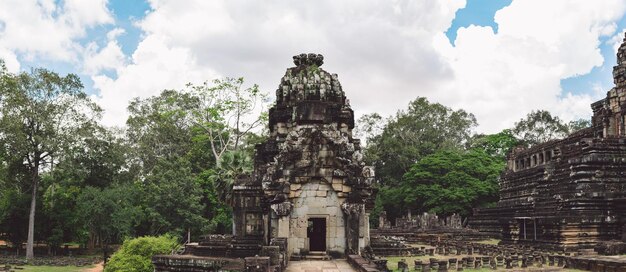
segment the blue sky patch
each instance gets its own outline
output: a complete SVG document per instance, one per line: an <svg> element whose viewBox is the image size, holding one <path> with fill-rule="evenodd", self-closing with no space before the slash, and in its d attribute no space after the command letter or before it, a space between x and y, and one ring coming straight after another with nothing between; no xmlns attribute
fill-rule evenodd
<svg viewBox="0 0 626 272"><path fill-rule="evenodd" d="M512 0L467 0L465 8L458 10L450 28L446 31L446 35L453 46L457 35L457 30L462 27L469 27L470 25L483 26L491 26L496 34L498 31L498 26L494 19L496 11L497 11L511 4Z"/></svg>

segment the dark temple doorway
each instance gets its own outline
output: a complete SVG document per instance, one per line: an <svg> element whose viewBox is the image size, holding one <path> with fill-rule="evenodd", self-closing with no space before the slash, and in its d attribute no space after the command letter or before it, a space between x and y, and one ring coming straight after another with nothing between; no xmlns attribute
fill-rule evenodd
<svg viewBox="0 0 626 272"><path fill-rule="evenodd" d="M308 221L307 236L309 239L309 251L326 251L326 218L309 218Z"/></svg>

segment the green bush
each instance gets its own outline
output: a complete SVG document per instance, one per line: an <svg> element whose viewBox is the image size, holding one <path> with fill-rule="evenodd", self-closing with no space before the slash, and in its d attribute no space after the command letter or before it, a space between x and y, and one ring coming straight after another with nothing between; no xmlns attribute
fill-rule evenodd
<svg viewBox="0 0 626 272"><path fill-rule="evenodd" d="M165 236L153 237L148 236L125 240L119 251L115 252L107 263L104 272L115 272L119 271L130 272L150 272L154 271L154 267L151 262L152 256L160 254L170 254L178 245L177 239L168 235L163 235Z"/></svg>

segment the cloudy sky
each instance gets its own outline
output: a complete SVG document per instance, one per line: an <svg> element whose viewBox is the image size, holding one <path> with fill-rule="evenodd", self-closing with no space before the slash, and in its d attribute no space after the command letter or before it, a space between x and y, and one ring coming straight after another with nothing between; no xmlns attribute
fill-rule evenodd
<svg viewBox="0 0 626 272"><path fill-rule="evenodd" d="M566 120L588 118L591 113L589 104L603 97L612 86L611 70L615 62L615 49L622 41L626 27L626 1L620 0L414 0L289 1L285 0L250 1L244 0L207 1L203 0L0 0L0 56L12 72L24 71L34 67L45 67L61 73L80 74L87 92L106 110L103 121L107 125L123 125L127 115L125 109L130 98L152 96L164 89L180 89L186 82L198 83L220 77L244 77L249 82L258 84L272 96L286 68L292 66L291 56L304 52L322 53L325 57L324 70L337 74L357 115L373 112L389 115L406 106L414 97L421 96L457 109L461 108L475 114L479 122L478 132L492 133L508 127L534 109L547 109Z"/></svg>

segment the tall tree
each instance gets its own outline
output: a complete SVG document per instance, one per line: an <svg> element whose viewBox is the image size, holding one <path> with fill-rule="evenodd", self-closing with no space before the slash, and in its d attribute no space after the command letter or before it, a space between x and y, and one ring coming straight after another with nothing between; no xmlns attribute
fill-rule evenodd
<svg viewBox="0 0 626 272"><path fill-rule="evenodd" d="M159 95L141 100L137 98L132 101L128 107L130 115L127 121L127 139L132 148L132 163L141 170L142 177L148 175L160 160L174 160L187 155L192 148L193 128L190 111L199 106L199 101L189 94L173 90L164 90ZM204 158L204 161L213 161L213 158Z"/></svg>
<svg viewBox="0 0 626 272"><path fill-rule="evenodd" d="M400 182L404 173L416 162L425 156L444 148L451 149L461 149L470 138L472 129L477 125L474 115L463 110L453 110L438 103L430 103L426 98L420 97L409 103L408 109L399 111L394 118L390 119L383 129L381 134L368 139L366 154L369 162L376 166L378 176L384 184L396 184Z"/></svg>
<svg viewBox="0 0 626 272"><path fill-rule="evenodd" d="M567 124L569 132L570 133L572 133L582 129L590 127L592 124L591 125L591 120L587 119L579 119L571 121Z"/></svg>
<svg viewBox="0 0 626 272"><path fill-rule="evenodd" d="M569 133L569 127L558 117L553 115L549 112L545 110L535 110L528 114L526 117L515 123L513 130L512 128L513 135L525 145L529 146L564 137Z"/></svg>
<svg viewBox="0 0 626 272"><path fill-rule="evenodd" d="M384 118L377 113L372 113L366 114L358 118L354 132L354 136L361 139L366 141L366 142L382 133L384 126L386 122L385 122Z"/></svg>
<svg viewBox="0 0 626 272"><path fill-rule="evenodd" d="M515 146L519 145L519 140L514 137L510 129L506 129L498 133L486 135L480 134L473 136L468 146L472 149L476 149L483 150L487 154L497 159L504 160L508 154Z"/></svg>
<svg viewBox="0 0 626 272"><path fill-rule="evenodd" d="M106 262L108 245L114 241L119 241L125 236L131 234L132 228L140 215L140 211L136 202L138 190L132 185L116 186L118 185L103 189L87 186L80 195L77 200L78 211L90 232L95 233L101 240L104 246L104 258Z"/></svg>
<svg viewBox="0 0 626 272"><path fill-rule="evenodd" d="M244 78L226 78L214 80L212 85L205 81L202 85L196 85L188 84L188 88L193 96L197 98L200 104L199 107L193 110L194 121L197 126L204 130L208 138L212 153L217 162L224 153L238 149L247 135L264 124L267 119L267 114L264 110L267 100L267 95L259 90L258 85L255 84L249 87L244 87Z"/></svg>
<svg viewBox="0 0 626 272"><path fill-rule="evenodd" d="M442 150L425 157L411 167L410 171L405 174L402 186L404 195L400 195L399 199L404 199L405 205L420 212L431 212L445 216L456 213L466 216L470 214L472 208L486 206L498 200L498 178L504 167L504 161L493 157L479 149L473 149L469 151Z"/></svg>
<svg viewBox="0 0 626 272"><path fill-rule="evenodd" d="M89 100L87 96L82 90L82 84L76 75L70 74L64 77L45 69L33 69L29 72L24 72L17 74L10 74L3 66L0 70L0 144L14 160L23 163L26 169L31 192L26 257L31 260L34 256L33 251L35 217L40 177L42 171L48 170L53 167L56 158L67 144L72 144L82 128L95 122L94 118L98 117L101 110L98 106Z"/></svg>

